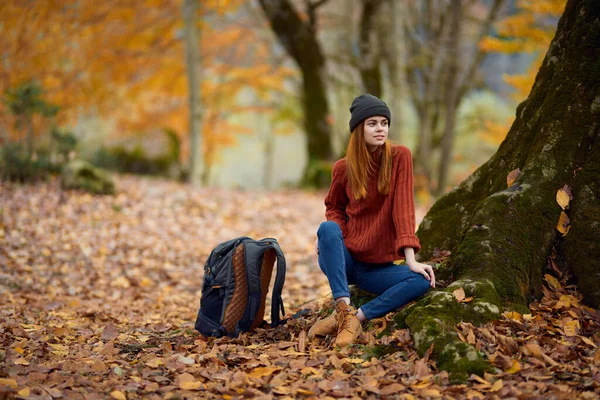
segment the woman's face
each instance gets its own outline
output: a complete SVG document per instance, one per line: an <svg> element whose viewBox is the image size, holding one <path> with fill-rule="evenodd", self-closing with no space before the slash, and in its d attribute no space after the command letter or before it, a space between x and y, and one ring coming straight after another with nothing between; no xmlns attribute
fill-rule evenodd
<svg viewBox="0 0 600 400"><path fill-rule="evenodd" d="M364 121L364 138L368 148L371 152L375 151L378 147L382 145L386 142L388 134L388 121L386 117L380 116L376 116L368 118Z"/></svg>

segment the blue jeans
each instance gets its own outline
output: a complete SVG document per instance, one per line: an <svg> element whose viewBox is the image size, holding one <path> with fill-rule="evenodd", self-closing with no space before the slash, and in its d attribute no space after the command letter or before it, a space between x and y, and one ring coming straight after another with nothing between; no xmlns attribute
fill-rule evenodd
<svg viewBox="0 0 600 400"><path fill-rule="evenodd" d="M326 221L321 224L317 232L319 253L318 260L321 269L327 277L331 288L334 299L350 296L348 284L356 284L360 289L379 295L375 299L361 307L366 319L370 319L383 316L389 312L397 309L426 293L429 288L429 282L423 275L410 271L407 265L396 265L392 262L380 264L365 263L353 259L345 246L341 230L335 221Z"/></svg>

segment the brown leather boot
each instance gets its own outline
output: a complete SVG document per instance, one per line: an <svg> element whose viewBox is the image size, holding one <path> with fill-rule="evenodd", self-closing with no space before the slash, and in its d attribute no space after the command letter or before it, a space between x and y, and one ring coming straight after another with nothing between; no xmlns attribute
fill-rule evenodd
<svg viewBox="0 0 600 400"><path fill-rule="evenodd" d="M353 343L362 332L362 325L356 316L357 310L352 306L345 303L345 302L341 300L336 303L336 312L338 319L338 331L335 343L339 348L344 348Z"/></svg>
<svg viewBox="0 0 600 400"><path fill-rule="evenodd" d="M311 328L308 333L308 339L311 340L316 336L325 336L333 334L338 330L338 320L337 315L335 309L334 312L328 316L324 318L319 319Z"/></svg>

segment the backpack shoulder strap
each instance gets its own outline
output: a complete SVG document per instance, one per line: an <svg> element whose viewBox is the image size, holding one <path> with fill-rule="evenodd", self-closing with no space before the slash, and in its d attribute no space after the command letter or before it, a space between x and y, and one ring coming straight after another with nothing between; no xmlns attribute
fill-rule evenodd
<svg viewBox="0 0 600 400"><path fill-rule="evenodd" d="M275 250L277 258L277 269L276 276L273 288L271 314L271 326L274 327L284 323L281 318L285 315L285 311L282 298L281 296L286 274L286 261L283 253L276 239L262 239L270 241L270 247Z"/></svg>

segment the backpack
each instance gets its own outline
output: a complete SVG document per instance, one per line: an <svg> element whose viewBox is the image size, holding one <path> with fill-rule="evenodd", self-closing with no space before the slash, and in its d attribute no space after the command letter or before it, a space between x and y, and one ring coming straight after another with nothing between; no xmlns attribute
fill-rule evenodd
<svg viewBox="0 0 600 400"><path fill-rule="evenodd" d="M275 327L285 322L280 319L285 313L281 294L285 278L286 268L285 258L276 239L270 238L255 240L248 237L240 237L219 244L210 254L205 264L200 306L194 328L206 336L236 336L241 332L253 330L262 323L265 311L265 303L275 260L277 261L276 276L273 289L271 311L271 326Z"/></svg>

